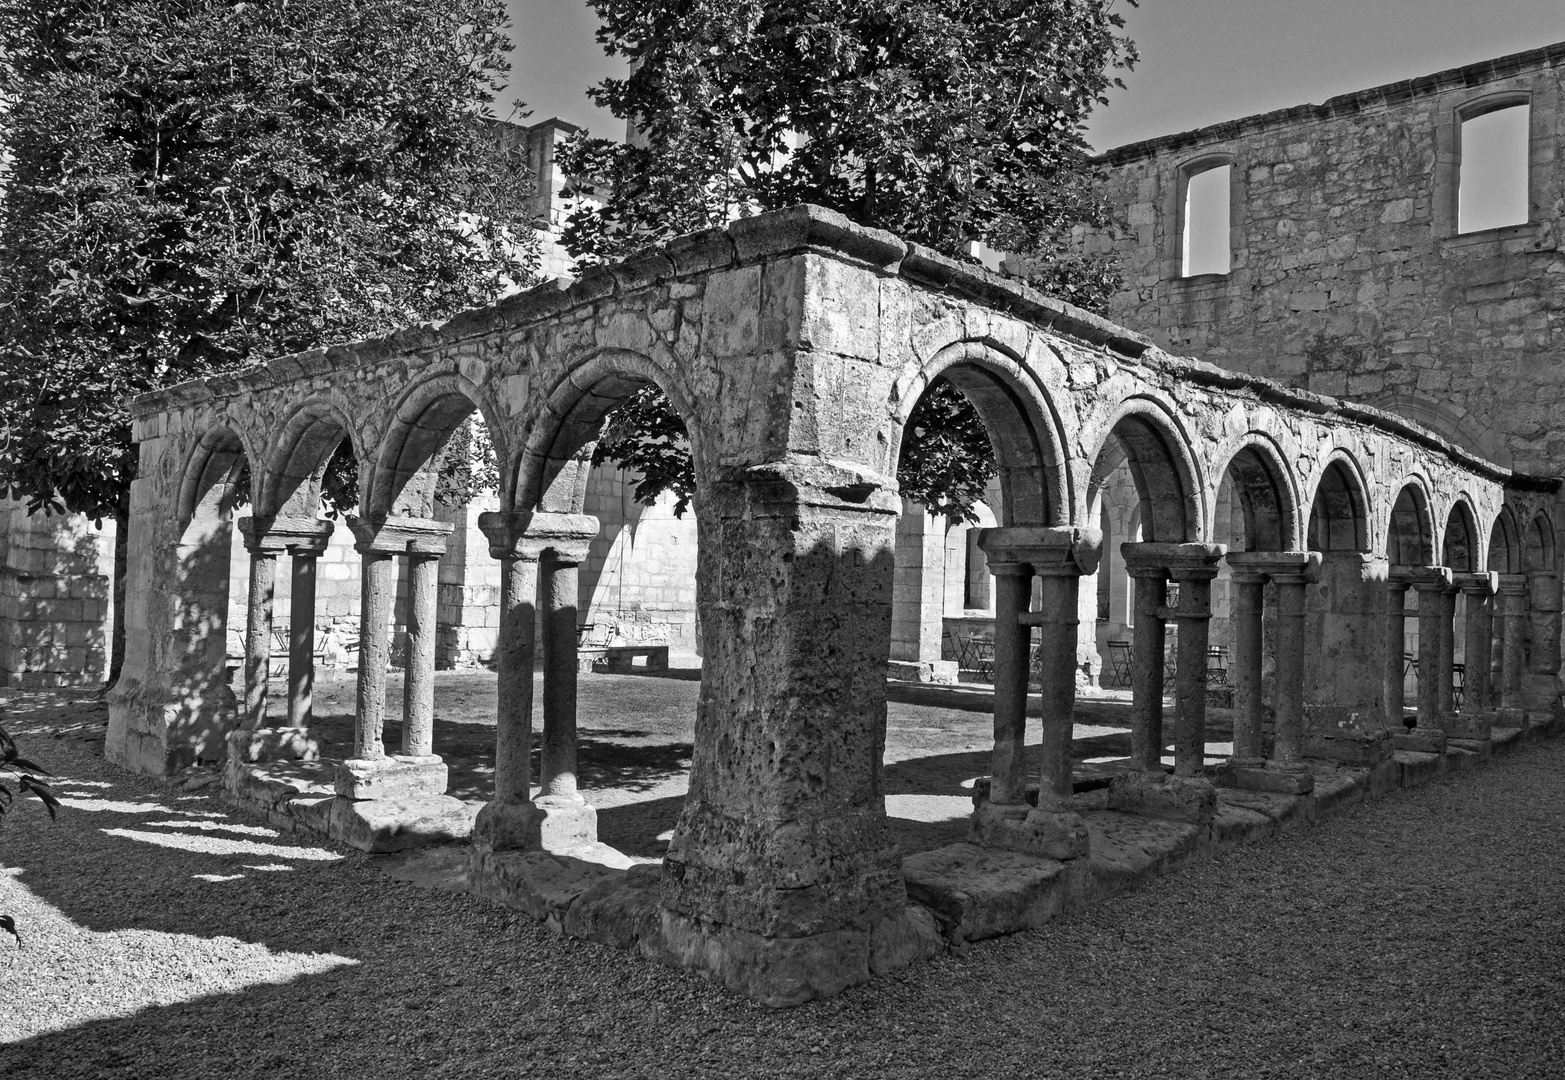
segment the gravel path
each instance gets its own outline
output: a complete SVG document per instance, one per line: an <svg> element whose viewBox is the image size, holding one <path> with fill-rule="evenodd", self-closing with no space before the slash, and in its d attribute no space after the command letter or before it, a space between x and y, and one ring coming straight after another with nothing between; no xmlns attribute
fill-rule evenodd
<svg viewBox="0 0 1565 1080"><path fill-rule="evenodd" d="M0 946L0 1076L193 1078L604 1077L678 1077L1559 1076L1565 1041L1559 1016L1565 997L1565 743L1529 749L1469 775L1353 809L1304 833L1214 858L1042 930L987 943L823 1003L779 1013L753 1005L694 978L591 944L567 941L476 898L420 890L386 878L374 859L271 834L202 793L187 793L107 768L94 751L102 708L79 701L46 709L36 697L12 704L8 721L28 751L67 776L71 808L55 826L29 804L0 831L0 909L17 914L27 947Z"/></svg>

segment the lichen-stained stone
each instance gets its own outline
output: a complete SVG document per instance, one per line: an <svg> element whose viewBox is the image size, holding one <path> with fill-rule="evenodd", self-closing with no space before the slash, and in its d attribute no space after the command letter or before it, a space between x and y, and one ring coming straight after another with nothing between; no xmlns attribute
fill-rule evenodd
<svg viewBox="0 0 1565 1080"><path fill-rule="evenodd" d="M981 269L921 249L817 207L796 207L690 237L567 285L554 281L447 321L278 360L145 396L131 404L141 461L132 490L124 674L112 696L107 756L141 771L167 774L198 758L221 759L237 716L225 669L228 555L240 463L252 473L252 515L314 519L320 466L344 437L360 461L361 520L384 524L426 500L427 461L453 429L474 414L487 428L500 464L502 514L583 514L591 453L605 414L644 385L658 385L686 422L697 480L698 593L704 664L688 795L657 882L657 932L585 926L587 936L633 937L644 954L702 970L760 1001L786 1005L828 994L928 954L928 919L909 906L903 863L888 831L881 780L903 425L932 380L947 377L973 402L995 439L1007 527L1095 528L1093 471L1103 446L1135 426L1143 475L1157 478L1144 503L1160 543L1211 544L1220 484L1233 455L1249 451L1274 464L1282 546L1304 550L1317 491L1351 483L1349 529L1361 594L1319 609L1342 622L1335 646L1346 654L1379 637L1347 627L1373 607L1373 585L1388 556L1391 508L1407 484L1421 493L1430 552L1443 550L1445 524L1456 507L1486 529L1504 508L1524 522L1552 500L1557 481L1514 474L1386 412L1164 353L1138 334ZM327 800L312 793L311 815L371 849L471 830L471 809L440 798ZM1211 818L1210 788L1162 806L1203 822L1114 825L1156 832L1167 860ZM1527 710L1546 722L1565 717L1547 698L1558 672L1539 663L1527 672ZM1354 714L1377 716L1370 660L1353 700L1332 702L1333 737ZM1558 601L1540 595L1531 621L1557 635ZM569 921L570 903L546 902L553 917Z"/></svg>

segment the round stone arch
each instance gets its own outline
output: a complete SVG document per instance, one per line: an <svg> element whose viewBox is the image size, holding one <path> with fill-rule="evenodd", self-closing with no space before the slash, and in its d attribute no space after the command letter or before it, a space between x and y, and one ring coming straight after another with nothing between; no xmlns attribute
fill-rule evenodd
<svg viewBox="0 0 1565 1080"><path fill-rule="evenodd" d="M502 476L501 508L579 514L584 504L592 454L605 416L643 386L656 385L686 425L698 488L707 482L715 463L706 425L682 379L646 354L611 348L594 351L567 365L566 373L552 387L521 442L521 449Z"/></svg>
<svg viewBox="0 0 1565 1080"><path fill-rule="evenodd" d="M1445 517L1440 550L1440 563L1458 573L1474 573L1484 569L1486 557L1477 523L1478 516L1474 505L1467 491L1459 491Z"/></svg>
<svg viewBox="0 0 1565 1080"><path fill-rule="evenodd" d="M1397 492L1387 512L1384 535L1387 561L1394 566L1433 566L1439 547L1439 538L1433 513L1429 486L1425 477L1418 473L1408 473L1391 489Z"/></svg>
<svg viewBox="0 0 1565 1080"><path fill-rule="evenodd" d="M1357 457L1347 447L1337 446L1329 453L1311 491L1304 541L1309 549L1325 552L1340 551L1370 552L1375 544L1374 523L1368 483Z"/></svg>
<svg viewBox="0 0 1565 1080"><path fill-rule="evenodd" d="M982 422L993 446L997 463L1004 525L1064 526L1070 524L1074 501L1061 421L1043 374L1001 342L988 338L957 340L937 350L929 360L905 369L893 388L890 409L894 429L885 440L887 457L882 469L887 476L895 476L900 457L901 443L911 413L929 386L943 377L968 399ZM1063 386L1063 366L1057 381Z"/></svg>
<svg viewBox="0 0 1565 1080"><path fill-rule="evenodd" d="M1495 515L1490 528L1487 552L1487 569L1506 574L1517 574L1523 572L1523 548L1522 537L1514 507L1506 501Z"/></svg>
<svg viewBox="0 0 1565 1080"><path fill-rule="evenodd" d="M1212 484L1205 519L1215 533L1217 504L1223 482L1231 474L1244 518L1246 550L1297 550L1301 541L1299 524L1301 503L1297 486L1280 448L1272 437L1263 431L1252 429L1237 438L1220 446L1210 459L1220 465L1211 471ZM1216 542L1215 535L1208 542Z"/></svg>
<svg viewBox="0 0 1565 1080"><path fill-rule="evenodd" d="M1094 440L1083 439L1083 445L1096 446L1089 460L1095 463L1110 447L1110 438L1118 439L1126 454L1126 462L1136 487L1143 540L1164 543L1198 542L1207 532L1203 502L1204 479L1190 441L1176 414L1157 398L1136 394L1120 401L1097 432ZM1085 507L1077 513L1085 521Z"/></svg>
<svg viewBox="0 0 1565 1080"><path fill-rule="evenodd" d="M1556 566L1555 530L1551 518L1545 509L1540 508L1534 513L1523 535L1522 557L1524 572L1543 573L1553 573Z"/></svg>
<svg viewBox="0 0 1565 1080"><path fill-rule="evenodd" d="M311 489L310 481L318 480L336 448L345 437L350 441L356 460L362 464L367 460L361 432L350 418L351 406L333 395L308 398L292 409L278 428L267 450L255 502L257 517L275 517L288 508L298 511L296 516L314 517L317 492ZM300 492L307 492L309 505L298 505Z"/></svg>
<svg viewBox="0 0 1565 1080"><path fill-rule="evenodd" d="M360 456L360 516L374 519L388 514L407 483L452 434L475 411L481 415L499 462L509 459L507 431L499 421L500 414L484 389L461 374L447 371L416 381L395 404L384 435L371 455Z"/></svg>

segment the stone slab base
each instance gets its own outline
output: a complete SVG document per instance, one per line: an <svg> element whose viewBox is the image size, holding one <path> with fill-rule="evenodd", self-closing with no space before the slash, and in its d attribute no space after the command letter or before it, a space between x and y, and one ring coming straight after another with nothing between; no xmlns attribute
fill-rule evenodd
<svg viewBox="0 0 1565 1080"><path fill-rule="evenodd" d="M896 661L888 662L887 677L891 679L931 684L953 685L958 683L958 662L945 660L916 662Z"/></svg>
<svg viewBox="0 0 1565 1080"><path fill-rule="evenodd" d="M1440 715L1440 727L1449 739L1486 740L1490 738L1493 725L1493 715L1489 713L1473 713L1453 712Z"/></svg>
<svg viewBox="0 0 1565 1080"><path fill-rule="evenodd" d="M1187 777L1145 772L1132 772L1114 778L1109 785L1108 805L1110 809L1152 817L1203 825L1210 822L1215 811L1216 795L1212 782L1203 777Z"/></svg>
<svg viewBox="0 0 1565 1080"><path fill-rule="evenodd" d="M1460 738L1452 736L1448 740L1448 749L1464 751L1476 755L1481 759L1492 756L1493 750L1492 738L1476 739Z"/></svg>
<svg viewBox="0 0 1565 1080"><path fill-rule="evenodd" d="M1259 767L1236 766L1230 763L1218 766L1216 770L1216 783L1223 787L1252 791L1300 795L1309 793L1314 787L1314 774L1307 766L1296 769L1289 769L1270 764Z"/></svg>
<svg viewBox="0 0 1565 1080"><path fill-rule="evenodd" d="M265 818L273 826L284 831L304 831L368 852L390 852L469 840L479 807L445 795L420 795L356 801L335 794L336 765L322 762L275 762L251 763L231 759L224 771L224 789L229 803Z"/></svg>
<svg viewBox="0 0 1565 1080"><path fill-rule="evenodd" d="M274 761L315 761L319 759L319 742L311 736L308 728L296 727L241 729L227 733L228 759L251 763Z"/></svg>
<svg viewBox="0 0 1565 1080"><path fill-rule="evenodd" d="M789 1006L840 992L846 988L934 956L944 948L934 915L914 904L865 928L849 928L804 938L769 938L662 909L660 899L661 864L640 862L598 843L569 852L496 852L475 845L467 875L473 891L540 920L559 933L632 951L667 965L693 969L750 998L772 1006Z"/></svg>

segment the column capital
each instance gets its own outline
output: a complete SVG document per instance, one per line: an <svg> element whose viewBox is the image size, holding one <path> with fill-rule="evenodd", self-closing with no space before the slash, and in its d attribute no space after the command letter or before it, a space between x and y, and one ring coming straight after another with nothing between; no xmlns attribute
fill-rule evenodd
<svg viewBox="0 0 1565 1080"><path fill-rule="evenodd" d="M552 553L557 561L576 566L585 560L587 548L599 532L599 520L592 515L534 511L495 511L479 514L478 525L488 541L491 555L498 559L515 559L526 562L537 562L546 551Z"/></svg>
<svg viewBox="0 0 1565 1080"><path fill-rule="evenodd" d="M325 519L294 517L276 517L268 519L259 519L252 515L238 519L237 524L243 537L246 550L254 554L276 555L288 552L299 555L323 555L334 529L333 521Z"/></svg>
<svg viewBox="0 0 1565 1080"><path fill-rule="evenodd" d="M1005 564L1027 564L1037 576L1077 576L1095 573L1101 556L1102 534L1097 528L1013 526L979 530L978 545L984 551L992 570Z"/></svg>
<svg viewBox="0 0 1565 1080"><path fill-rule="evenodd" d="M1227 550L1225 545L1193 543L1128 542L1121 545L1121 552L1128 571L1134 575L1137 568L1160 568L1176 579L1181 576L1197 577L1203 568L1215 569L1216 562L1224 556Z"/></svg>
<svg viewBox="0 0 1565 1080"><path fill-rule="evenodd" d="M1420 591L1428 591L1443 590L1449 587L1452 577L1451 569L1441 566L1423 566L1415 567L1405 566L1392 568L1388 574L1388 584L1394 583L1400 585L1412 587Z"/></svg>
<svg viewBox="0 0 1565 1080"><path fill-rule="evenodd" d="M1321 553L1312 551L1292 551L1271 550L1261 551L1230 552L1224 557L1236 581L1270 578L1280 583L1307 584L1317 581L1322 563Z"/></svg>
<svg viewBox="0 0 1565 1080"><path fill-rule="evenodd" d="M1478 572L1474 573L1453 573L1453 584L1464 594L1484 597L1492 595L1498 591L1499 585L1498 581L1499 575L1493 572Z"/></svg>
<svg viewBox="0 0 1565 1080"><path fill-rule="evenodd" d="M445 552L447 539L454 529L453 523L417 518L381 516L368 519L349 515L347 522L355 537L355 549L361 554L400 555L428 555L439 556Z"/></svg>
<svg viewBox="0 0 1565 1080"><path fill-rule="evenodd" d="M1506 595L1517 595L1526 596L1529 592L1529 580L1526 574L1515 574L1501 573L1496 575L1499 592Z"/></svg>

